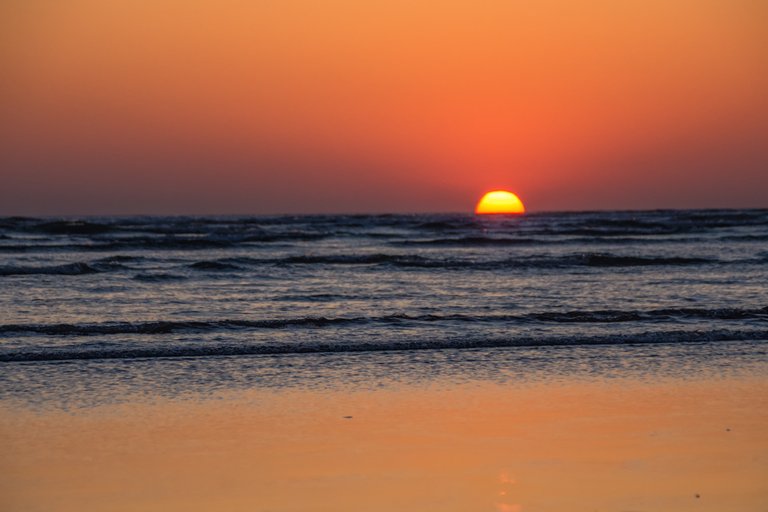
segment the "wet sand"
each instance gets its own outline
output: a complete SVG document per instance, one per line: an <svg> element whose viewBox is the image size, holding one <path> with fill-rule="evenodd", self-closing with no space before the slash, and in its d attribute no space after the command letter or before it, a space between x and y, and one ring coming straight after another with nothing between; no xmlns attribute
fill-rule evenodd
<svg viewBox="0 0 768 512"><path fill-rule="evenodd" d="M768 379L753 376L712 380L646 379L583 380L505 384L432 382L424 385L404 385L364 391L337 389L249 390L227 393L217 399L136 400L121 404L69 410L27 410L1 405L0 430L4 448L0 461L0 509L11 511L395 511L655 511L764 511L768 498Z"/></svg>

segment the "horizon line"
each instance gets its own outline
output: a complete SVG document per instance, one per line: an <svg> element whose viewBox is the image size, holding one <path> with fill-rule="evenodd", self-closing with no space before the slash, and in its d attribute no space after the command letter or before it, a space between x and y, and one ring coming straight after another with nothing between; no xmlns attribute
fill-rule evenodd
<svg viewBox="0 0 768 512"><path fill-rule="evenodd" d="M429 215L457 215L476 216L501 215L518 216L560 214L579 214L608 212L623 213L677 212L682 211L733 211L756 210L768 210L768 206L760 207L714 207L692 208L647 208L637 209L629 208L615 209L605 208L578 210L569 209L565 210L529 210L521 214L477 214L472 210L461 211L405 212L337 212L265 213L103 213L96 213L78 214L74 213L33 215L23 214L0 214L0 219L25 218L33 219L38 218L92 218L115 217L220 217L293 217L346 216L406 216Z"/></svg>

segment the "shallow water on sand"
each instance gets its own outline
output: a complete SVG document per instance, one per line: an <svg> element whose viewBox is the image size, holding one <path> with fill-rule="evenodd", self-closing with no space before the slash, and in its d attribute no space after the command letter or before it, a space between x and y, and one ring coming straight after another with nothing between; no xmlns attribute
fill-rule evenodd
<svg viewBox="0 0 768 512"><path fill-rule="evenodd" d="M470 381L460 384L435 379L429 384L399 384L378 389L355 390L341 382L337 388L256 388L220 392L215 399L198 396L172 399L160 397L66 411L59 409L1 409L0 432L4 440L0 502L2 510L91 511L355 511L428 510L501 512L591 510L762 511L768 498L768 443L764 434L768 413L768 382L763 376L747 375L704 379L660 377L656 379L566 379L497 383Z"/></svg>

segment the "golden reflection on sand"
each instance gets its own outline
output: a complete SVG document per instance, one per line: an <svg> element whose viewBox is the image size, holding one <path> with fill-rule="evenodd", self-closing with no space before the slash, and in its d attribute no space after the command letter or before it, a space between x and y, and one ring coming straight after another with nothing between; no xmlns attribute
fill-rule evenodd
<svg viewBox="0 0 768 512"><path fill-rule="evenodd" d="M11 511L329 511L475 511L502 512L606 510L763 511L768 500L768 379L743 378L712 382L668 381L652 384L634 381L557 384L468 385L449 387L409 387L376 391L246 391L220 400L174 401L107 406L73 412L35 412L12 410L5 403L0 413L0 435L4 441L0 464L0 509Z"/></svg>

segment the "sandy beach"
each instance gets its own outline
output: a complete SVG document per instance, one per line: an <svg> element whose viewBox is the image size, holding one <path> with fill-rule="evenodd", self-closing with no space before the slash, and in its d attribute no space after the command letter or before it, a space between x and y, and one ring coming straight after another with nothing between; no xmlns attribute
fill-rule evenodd
<svg viewBox="0 0 768 512"><path fill-rule="evenodd" d="M768 414L768 378L751 375L718 379L579 379L498 384L475 381L459 385L443 380L360 391L345 388L230 391L213 398L141 400L74 410L11 410L5 403L0 418L3 443L0 509L11 511L354 511L609 511L675 510L680 511L762 511L768 499L768 438L764 435Z"/></svg>

